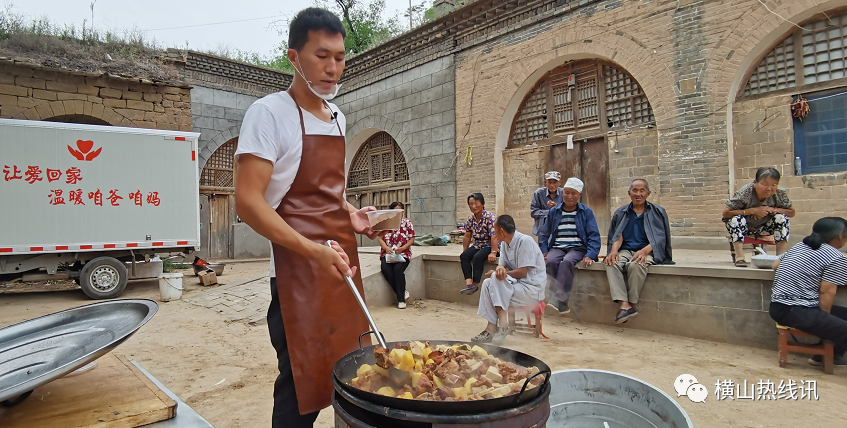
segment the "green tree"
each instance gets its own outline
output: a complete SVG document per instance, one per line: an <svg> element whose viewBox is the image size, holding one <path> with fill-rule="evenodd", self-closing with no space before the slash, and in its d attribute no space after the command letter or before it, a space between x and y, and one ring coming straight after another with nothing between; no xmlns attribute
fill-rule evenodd
<svg viewBox="0 0 847 428"><path fill-rule="evenodd" d="M333 0L330 4L329 0L322 0L319 4L339 15L347 32L347 37L345 41L345 48L350 55L356 55L384 42L398 34L402 31L397 18L384 19L385 0L372 0L368 2L361 0Z"/></svg>
<svg viewBox="0 0 847 428"><path fill-rule="evenodd" d="M385 0L318 0L315 5L331 11L340 17L347 33L345 41L345 48L349 56L353 56L384 42L402 32L398 17L384 20ZM245 62L293 73L294 69L287 57L288 47L288 21L277 22L283 40L280 44L271 54L264 56L254 52L230 51L222 52L221 49L213 53Z"/></svg>

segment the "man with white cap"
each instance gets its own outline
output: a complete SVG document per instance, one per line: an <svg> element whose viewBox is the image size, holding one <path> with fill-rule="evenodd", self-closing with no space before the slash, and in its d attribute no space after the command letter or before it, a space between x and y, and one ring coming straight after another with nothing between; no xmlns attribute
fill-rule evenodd
<svg viewBox="0 0 847 428"><path fill-rule="evenodd" d="M581 260L586 267L598 260L598 254L601 246L600 233L592 209L578 202L585 183L577 178L571 176L564 185L562 203L550 209L546 220L546 224L539 237L540 250L546 255L546 274L553 279L550 286L552 295L548 306L562 314L570 312L568 304L573 282L575 265Z"/></svg>
<svg viewBox="0 0 847 428"><path fill-rule="evenodd" d="M561 174L557 171L550 171L545 174L545 186L538 189L534 192L531 204L531 215L534 219L534 223L532 231L533 235L539 236L544 227L549 210L553 207L562 203L562 196L563 190L559 185L561 178Z"/></svg>

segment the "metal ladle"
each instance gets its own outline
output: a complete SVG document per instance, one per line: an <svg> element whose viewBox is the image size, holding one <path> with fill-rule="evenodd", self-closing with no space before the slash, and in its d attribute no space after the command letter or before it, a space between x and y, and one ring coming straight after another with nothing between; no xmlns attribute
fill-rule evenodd
<svg viewBox="0 0 847 428"><path fill-rule="evenodd" d="M388 347L382 335L379 331L363 299L351 277L346 275L343 275L346 281L357 301L360 307L364 313L375 336L376 336L379 343L383 348L388 349ZM331 240L327 240L326 244L332 249Z"/></svg>

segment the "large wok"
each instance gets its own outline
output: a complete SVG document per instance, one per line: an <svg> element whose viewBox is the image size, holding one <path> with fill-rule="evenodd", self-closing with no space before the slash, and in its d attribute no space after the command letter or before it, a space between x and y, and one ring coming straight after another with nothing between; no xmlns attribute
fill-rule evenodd
<svg viewBox="0 0 847 428"><path fill-rule="evenodd" d="M547 386L551 373L550 368L543 362L529 355L505 348L492 345L477 344L490 354L505 362L509 362L528 368L534 366L538 368L539 372L527 378L520 393L505 396L500 398L465 401L430 401L389 397L361 390L348 384L356 375L357 369L363 364L373 365L375 361L374 352L376 345L362 347L361 338L368 334L373 333L382 347L390 349L399 342L386 342L384 337L379 331L365 303L349 275L344 277L358 304L365 315L372 330L359 336L360 349L347 354L336 363L333 370L334 384L354 396L372 403L395 409L424 413L447 414L464 414L487 413L512 408L532 400ZM540 386L527 390L530 380L539 375L544 375L544 381ZM433 345L451 345L460 341L444 341L428 340ZM331 242L327 240L327 245L332 247Z"/></svg>
<svg viewBox="0 0 847 428"><path fill-rule="evenodd" d="M339 386L350 394L369 402L394 409L423 413L444 414L464 414L487 413L512 408L532 400L544 389L549 381L551 372L549 367L543 362L529 355L505 348L492 345L477 344L490 354L500 359L528 368L534 366L541 370L526 380L524 384L524 390L520 393L492 399L465 401L430 401L390 397L362 390L349 385L350 380L355 377L357 369L363 364L373 365L375 361L374 356L374 350L377 345L361 348L344 356L335 364L333 372L335 387ZM530 380L539 375L544 375L544 383L532 389L526 389ZM463 342L457 341L429 340L430 344L435 345L441 344L449 345ZM398 343L406 344L408 340L401 342L387 342L389 349Z"/></svg>

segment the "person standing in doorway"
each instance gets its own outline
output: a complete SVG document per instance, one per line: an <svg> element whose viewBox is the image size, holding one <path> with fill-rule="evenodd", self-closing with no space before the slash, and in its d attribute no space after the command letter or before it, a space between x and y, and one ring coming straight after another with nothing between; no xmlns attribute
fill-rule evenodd
<svg viewBox="0 0 847 428"><path fill-rule="evenodd" d="M381 267L381 271L386 280L392 288L396 295L399 309L406 309L406 301L410 296L406 288L405 271L408 267L410 263L412 255L410 248L414 243L415 239L415 234L413 225L410 219L403 217L399 229L387 232L384 236L379 238L379 242L381 249L380 257ZM404 204L396 200L388 208L404 210ZM388 260L392 258L386 256L395 256L399 254L406 260L402 262Z"/></svg>
<svg viewBox="0 0 847 428"><path fill-rule="evenodd" d="M558 171L550 171L545 174L545 186L536 190L531 201L531 215L534 220L532 234L539 237L540 244L540 235L544 229L549 211L554 207L561 204L563 200L563 188L559 187L561 175Z"/></svg>
<svg viewBox="0 0 847 428"><path fill-rule="evenodd" d="M540 249L546 256L546 267L547 275L552 278L551 287L552 297L547 306L561 314L571 312L568 303L573 284L575 265L581 261L586 268L597 261L601 246L600 233L592 209L578 202L585 183L573 176L565 183L563 191L563 202L550 210L545 227L539 238Z"/></svg>
<svg viewBox="0 0 847 428"><path fill-rule="evenodd" d="M496 254L499 248L494 226L496 220L494 214L484 208L485 201L482 193L474 193L467 197L468 206L472 214L467 221L467 227L463 242L463 252L460 257L463 274L466 281L466 287L459 292L468 295L474 294L479 288L485 262L494 263L496 259Z"/></svg>
<svg viewBox="0 0 847 428"><path fill-rule="evenodd" d="M366 317L357 308L357 303L342 275L351 276L362 295L363 291L354 232L375 238L366 214L373 206L358 210L344 200L345 178L345 118L335 105L328 103L338 92L338 82L345 65L345 29L338 17L323 9L309 8L301 11L290 21L288 58L295 69L294 81L288 90L269 95L254 102L245 114L235 157L238 164L235 197L238 216L254 230L272 242L272 260L270 270L271 301L267 317L271 342L277 353L279 374L274 385L272 428L312 427L320 410L330 405L333 388L331 380L334 364L347 353L358 348L358 335L369 329ZM332 239L330 248L325 244Z"/></svg>

